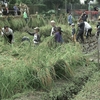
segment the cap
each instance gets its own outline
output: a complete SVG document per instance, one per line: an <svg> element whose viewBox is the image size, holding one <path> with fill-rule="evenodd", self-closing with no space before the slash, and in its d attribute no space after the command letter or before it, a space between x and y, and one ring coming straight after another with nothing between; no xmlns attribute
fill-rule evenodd
<svg viewBox="0 0 100 100"><path fill-rule="evenodd" d="M55 23L54 19L53 21L52 19L51 23Z"/></svg>
<svg viewBox="0 0 100 100"><path fill-rule="evenodd" d="M77 22L78 25L81 23Z"/></svg>
<svg viewBox="0 0 100 100"><path fill-rule="evenodd" d="M99 15L98 20L100 20L100 16Z"/></svg>
<svg viewBox="0 0 100 100"><path fill-rule="evenodd" d="M36 27L33 29L38 30L39 30L39 27Z"/></svg>
<svg viewBox="0 0 100 100"><path fill-rule="evenodd" d="M73 23L70 25L75 26L75 24Z"/></svg>

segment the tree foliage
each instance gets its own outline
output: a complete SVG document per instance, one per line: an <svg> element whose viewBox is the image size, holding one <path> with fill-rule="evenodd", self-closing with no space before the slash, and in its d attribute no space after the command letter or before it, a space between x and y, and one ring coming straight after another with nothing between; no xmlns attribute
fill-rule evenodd
<svg viewBox="0 0 100 100"><path fill-rule="evenodd" d="M66 1L66 3L79 3L81 1L79 0L9 0L10 3L13 4L17 3L22 2L26 4L43 4L48 5L46 6L50 8L55 7L63 7ZM98 0L98 1L99 1L100 0Z"/></svg>
<svg viewBox="0 0 100 100"><path fill-rule="evenodd" d="M61 0L45 0L42 2L46 5L47 5L48 8L51 9L53 8L56 9L63 6L63 1Z"/></svg>
<svg viewBox="0 0 100 100"><path fill-rule="evenodd" d="M80 0L66 0L67 3L80 3Z"/></svg>
<svg viewBox="0 0 100 100"><path fill-rule="evenodd" d="M98 3L100 3L100 0L97 0Z"/></svg>

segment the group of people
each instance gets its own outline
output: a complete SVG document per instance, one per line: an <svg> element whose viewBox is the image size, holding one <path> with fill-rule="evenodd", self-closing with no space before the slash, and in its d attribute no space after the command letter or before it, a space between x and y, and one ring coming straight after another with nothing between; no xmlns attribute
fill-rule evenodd
<svg viewBox="0 0 100 100"><path fill-rule="evenodd" d="M28 21L26 20L28 17L29 13L29 9L27 5L23 3L20 3L20 5L16 4L12 7L9 7L8 2L9 1L4 0L6 1L2 1L0 4L0 17L2 17L6 15L9 16L7 15L12 15L16 16L20 15L24 17L22 18L25 18L26 23Z"/></svg>
<svg viewBox="0 0 100 100"><path fill-rule="evenodd" d="M84 32L87 40L89 36L91 36L92 28L91 25L87 22L88 15L86 14L86 12L83 12L81 15L78 21L78 23L77 23L77 32L76 33L75 24L73 23L73 20L72 20L73 17L72 16L70 12L68 16L68 24L69 24L69 27L71 25L72 26L72 39L74 42L76 41L79 42L79 37L80 38L82 43L84 43ZM76 34L77 33L77 34Z"/></svg>
<svg viewBox="0 0 100 100"><path fill-rule="evenodd" d="M10 43L11 45L14 41L14 33L12 29L8 26L4 26L4 27L0 29L1 33L1 34L4 38L5 43ZM32 32L32 33L27 31L27 33L33 36L33 43L37 45L37 43L38 45L40 41L39 28L40 27L36 27L34 28L34 32ZM23 37L21 41L23 42L25 40L29 40L29 38L27 37Z"/></svg>
<svg viewBox="0 0 100 100"><path fill-rule="evenodd" d="M77 24L78 28L77 35L76 32L76 28L74 23L73 22L71 23L68 22L70 28L71 25L72 29L72 41L76 42L77 41L78 43L80 37L82 43L84 43L84 32L86 36L86 39L88 39L88 37L92 35L91 32L92 32L92 28L91 26L87 21L87 16L85 12L80 16L79 21ZM51 30L50 36L53 36L56 43L63 43L62 32L63 32L61 28L62 27L56 26L56 22L53 20L50 22L52 27ZM3 26L5 27L1 29L1 33L3 37L4 35L4 38L7 42L11 44L14 40L14 36L13 31L10 27L6 26ZM33 43L37 45L39 44L41 40L40 37L39 31L40 31L39 27L35 27L33 32L26 31L29 35L33 36ZM99 20L97 26L96 25L97 31L96 37L98 38L100 33L100 17L99 15L98 20ZM28 37L24 37L23 36L22 41L26 40L30 40L29 39Z"/></svg>
<svg viewBox="0 0 100 100"><path fill-rule="evenodd" d="M51 27L52 25L50 36L54 36L55 42L62 43L63 41L62 36L62 32L61 27L57 27L55 26L55 22L53 19L51 22ZM5 27L1 28L1 34L4 38L4 40L8 43L12 44L14 40L14 34L13 30L9 27L7 26L3 26ZM38 45L40 42L41 41L39 31L40 30L39 27L35 27L33 32L26 31L29 35L33 36L33 43L36 45ZM26 40L30 41L28 37L24 36L21 41L22 41L22 42Z"/></svg>
<svg viewBox="0 0 100 100"><path fill-rule="evenodd" d="M55 42L60 43L64 42L63 41L62 36L62 32L63 32L61 28L61 27L58 26L58 28L55 24L55 21L53 19L51 22L51 27L52 25L50 36L54 36Z"/></svg>

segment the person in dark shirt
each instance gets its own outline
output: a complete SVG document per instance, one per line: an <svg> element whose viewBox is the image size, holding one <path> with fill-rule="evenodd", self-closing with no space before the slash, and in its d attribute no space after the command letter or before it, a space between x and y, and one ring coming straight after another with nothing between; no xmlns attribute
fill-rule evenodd
<svg viewBox="0 0 100 100"><path fill-rule="evenodd" d="M84 36L83 38L84 31L84 27L85 25L83 20L81 19L79 24L78 25L79 28L78 33L76 39L78 42L80 36L81 39L81 42L84 43Z"/></svg>
<svg viewBox="0 0 100 100"><path fill-rule="evenodd" d="M56 32L54 38L55 38L55 42L60 43L62 43L62 32L61 27L56 27Z"/></svg>
<svg viewBox="0 0 100 100"><path fill-rule="evenodd" d="M98 39L100 32L100 15L98 18L98 23L96 27L97 29L96 36Z"/></svg>
<svg viewBox="0 0 100 100"><path fill-rule="evenodd" d="M98 7L95 6L94 9L94 11L98 12ZM98 17L98 13L95 13L94 15L97 20Z"/></svg>
<svg viewBox="0 0 100 100"><path fill-rule="evenodd" d="M80 19L80 20L87 21L88 16L85 11L81 14Z"/></svg>

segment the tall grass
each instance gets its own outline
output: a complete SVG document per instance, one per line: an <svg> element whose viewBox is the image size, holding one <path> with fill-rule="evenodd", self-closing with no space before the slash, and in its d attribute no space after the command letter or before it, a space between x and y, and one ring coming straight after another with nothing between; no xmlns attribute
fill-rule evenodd
<svg viewBox="0 0 100 100"><path fill-rule="evenodd" d="M43 23L47 26L42 26L40 29L41 36L44 37L42 41L39 46L34 46L32 42L31 42L31 46L30 43L27 41L25 41L21 43L21 39L23 36L27 36L32 40L33 37L32 37L25 32L16 32L14 33L15 41L12 46L7 44L5 46L3 43L3 38L4 37L0 38L0 54L1 52L0 59L0 99L7 98L8 98L17 93L23 92L29 89L46 89L46 90L50 89L50 88L56 79L60 79L62 78L66 79L73 76L74 72L73 70L75 69L77 64L78 63L82 61L83 61L83 56L81 52L80 45L76 44L74 47L73 44L69 43L68 44L64 43L62 45L54 43L53 37L47 37L50 33L50 25L46 25L49 21L44 22L44 19L39 19L39 21L42 20L41 23ZM9 23L11 24L9 25L15 29L17 29L22 28L25 24L24 20L23 20L20 18L17 19L10 19ZM69 28L66 28L67 25L62 25L62 23L59 24L57 23L58 26L61 26L64 31L63 33L64 41L68 41L68 37L72 36L71 35L70 32L71 32ZM35 22L38 24L31 23L35 20L34 19L33 17L30 22L28 23L33 24L29 26L31 27L35 26L33 25L41 26L42 24ZM76 65L73 65L73 63L76 64Z"/></svg>
<svg viewBox="0 0 100 100"><path fill-rule="evenodd" d="M39 46L35 46L35 48L32 44L31 47L27 41L21 43L16 40L20 40L22 38L20 37L27 33L24 33L16 32L15 35L16 38L14 43L13 46L9 45L3 45L3 42L1 37L0 46L1 44L0 51L1 52L0 59L0 95L1 99L10 97L15 94L18 93L23 92L29 89L41 89L39 88L45 89L49 89L52 85L55 79L64 78L68 78L73 76L74 72L74 70L73 72L75 66L71 66L73 62L77 63L82 60L82 54L79 45L74 46L71 44L63 44L53 48L51 44L51 48L48 48L48 41L51 41L51 38L53 38L53 37L49 37L44 40Z"/></svg>

